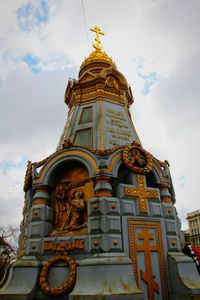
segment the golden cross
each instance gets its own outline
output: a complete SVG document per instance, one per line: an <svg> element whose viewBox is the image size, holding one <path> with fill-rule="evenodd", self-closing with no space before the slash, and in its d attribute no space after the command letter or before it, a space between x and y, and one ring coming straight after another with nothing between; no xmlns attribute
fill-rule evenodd
<svg viewBox="0 0 200 300"><path fill-rule="evenodd" d="M150 188L146 188L145 190L145 182L144 175L137 175L137 179L138 187L136 188L129 187L125 187L125 195L128 196L134 196L139 197L139 201L140 211L142 213L147 213L147 198L159 199L158 198L158 191L154 189Z"/></svg>
<svg viewBox="0 0 200 300"><path fill-rule="evenodd" d="M100 35L104 35L104 34L98 26L94 26L96 27L89 29L92 31L96 33L95 41L93 43L93 48L94 46L95 50L100 51L102 51L100 50L104 47L101 45L101 42L99 36Z"/></svg>

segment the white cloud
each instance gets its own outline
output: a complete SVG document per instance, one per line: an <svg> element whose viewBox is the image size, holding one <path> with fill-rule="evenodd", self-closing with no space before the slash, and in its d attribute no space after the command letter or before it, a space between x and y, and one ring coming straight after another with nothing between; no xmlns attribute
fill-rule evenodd
<svg viewBox="0 0 200 300"><path fill-rule="evenodd" d="M22 216L22 208L24 200L24 194L22 189L23 185L24 175L24 170L23 166L21 167L16 167L8 169L8 171L4 174L3 168L0 168L0 189L1 193L0 197L1 209L1 226L5 226L11 224L15 226L19 226Z"/></svg>

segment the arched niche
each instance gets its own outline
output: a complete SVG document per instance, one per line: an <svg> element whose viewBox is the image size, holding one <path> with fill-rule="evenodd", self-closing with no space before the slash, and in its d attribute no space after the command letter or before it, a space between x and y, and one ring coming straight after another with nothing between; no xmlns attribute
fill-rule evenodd
<svg viewBox="0 0 200 300"><path fill-rule="evenodd" d="M156 176L154 171L153 173L152 169L147 175L146 173L146 182L147 186L152 187L157 187L159 182L158 183L158 178Z"/></svg>
<svg viewBox="0 0 200 300"><path fill-rule="evenodd" d="M134 176L133 171L132 171L126 167L124 163L122 163L118 170L118 177L117 175L119 183L128 184L133 185L134 183Z"/></svg>
<svg viewBox="0 0 200 300"><path fill-rule="evenodd" d="M137 184L136 174L134 174L132 170L130 170L122 161L120 165L118 165L118 167L116 177L117 178L113 179L112 185L113 191L113 195L117 197L118 195L118 186L119 184L134 185L136 186Z"/></svg>
<svg viewBox="0 0 200 300"><path fill-rule="evenodd" d="M153 169L148 173L146 175L146 185L149 187L158 187L158 186L160 183L161 182L159 177L155 169Z"/></svg>
<svg viewBox="0 0 200 300"><path fill-rule="evenodd" d="M56 166L51 173L51 174L48 179L48 185L54 188L58 181L62 179L63 175L67 180L75 182L77 182L85 179L86 177L89 178L90 176L88 169L86 165L80 161L75 159L71 159L64 161Z"/></svg>
<svg viewBox="0 0 200 300"><path fill-rule="evenodd" d="M51 187L50 205L53 209L54 215L54 219L53 230L49 235L71 235L86 234L87 224L87 204L88 200L94 197L94 185L86 165L79 161L80 160L71 159L58 164L51 174L48 183Z"/></svg>

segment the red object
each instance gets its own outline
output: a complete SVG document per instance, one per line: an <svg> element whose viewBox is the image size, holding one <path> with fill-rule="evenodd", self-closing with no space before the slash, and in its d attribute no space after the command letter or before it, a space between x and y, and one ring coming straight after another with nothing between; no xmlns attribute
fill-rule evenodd
<svg viewBox="0 0 200 300"><path fill-rule="evenodd" d="M194 258L196 261L197 265L200 265L200 249L193 245L192 244L191 248L194 253Z"/></svg>

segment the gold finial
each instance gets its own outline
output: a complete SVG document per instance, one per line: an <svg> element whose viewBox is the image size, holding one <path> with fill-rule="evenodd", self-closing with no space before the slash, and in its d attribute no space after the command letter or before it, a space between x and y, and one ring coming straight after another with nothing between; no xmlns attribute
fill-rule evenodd
<svg viewBox="0 0 200 300"><path fill-rule="evenodd" d="M95 49L95 50L100 51L102 50L103 46L102 47L101 42L99 38L99 35L104 35L104 34L98 26L94 26L96 27L89 29L92 31L96 33L95 41L92 43L94 44L92 44Z"/></svg>

